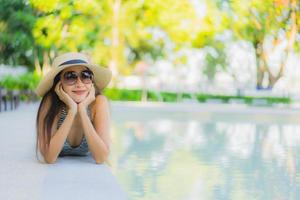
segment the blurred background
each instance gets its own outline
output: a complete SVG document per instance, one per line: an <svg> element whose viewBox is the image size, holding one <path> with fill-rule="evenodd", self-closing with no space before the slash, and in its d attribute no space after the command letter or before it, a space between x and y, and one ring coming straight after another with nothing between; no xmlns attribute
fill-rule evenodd
<svg viewBox="0 0 300 200"><path fill-rule="evenodd" d="M113 78L109 86L103 93L112 101L112 140L111 169L130 199L139 200L143 199L184 200L213 199L297 199L300 194L300 134L300 41L300 0L115 0L0 0L0 111L8 108L7 102L12 101L11 108L17 107L20 100L26 102L35 102L32 107L22 107L13 114L2 112L0 116L0 124L3 128L17 116L21 119L33 119L40 99L32 92L39 81L48 71L55 56L68 51L79 51L87 53L95 63L113 70ZM75 181L68 179L70 187ZM28 152L33 152L28 144ZM25 122L19 125L25 128Z"/></svg>
<svg viewBox="0 0 300 200"><path fill-rule="evenodd" d="M26 99L31 90L35 88L40 77L46 74L54 57L59 54L68 51L81 51L90 55L95 63L110 68L113 73L113 80L105 93L113 100L156 101L208 101L252 103L259 98L258 104L289 103L298 100L300 88L300 70L297 66L300 60L299 0L231 0L167 0L163 1L153 0L88 0L84 1L50 0L0 0L0 83L2 88L23 91L22 99Z"/></svg>

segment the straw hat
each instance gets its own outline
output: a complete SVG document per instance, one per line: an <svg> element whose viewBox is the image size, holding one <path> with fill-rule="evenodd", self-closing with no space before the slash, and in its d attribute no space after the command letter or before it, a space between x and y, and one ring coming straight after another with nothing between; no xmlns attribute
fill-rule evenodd
<svg viewBox="0 0 300 200"><path fill-rule="evenodd" d="M100 90L106 87L110 81L112 73L109 69L98 66L94 64L90 63L90 59L85 54L81 53L78 53L72 52L70 53L66 53L57 57L53 60L52 66L50 70L43 78L38 85L35 91L37 95L42 96L44 96L50 89L53 85L53 81L56 75L60 72L66 68L73 66L78 66L78 65L87 67L88 68L93 72L94 76L94 82L95 84Z"/></svg>

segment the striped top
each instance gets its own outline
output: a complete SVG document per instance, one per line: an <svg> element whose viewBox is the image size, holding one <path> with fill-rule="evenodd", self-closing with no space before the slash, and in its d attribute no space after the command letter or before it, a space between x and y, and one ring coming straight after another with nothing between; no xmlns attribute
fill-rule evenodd
<svg viewBox="0 0 300 200"><path fill-rule="evenodd" d="M82 141L80 145L76 147L72 147L68 142L67 139L66 139L63 147L59 155L60 157L65 156L84 156L88 155L89 151L88 144L84 135ZM57 126L57 129L61 126L63 122L67 115L67 111L65 107L63 107L62 111L61 111ZM91 120L91 112L89 108L88 110L88 115Z"/></svg>

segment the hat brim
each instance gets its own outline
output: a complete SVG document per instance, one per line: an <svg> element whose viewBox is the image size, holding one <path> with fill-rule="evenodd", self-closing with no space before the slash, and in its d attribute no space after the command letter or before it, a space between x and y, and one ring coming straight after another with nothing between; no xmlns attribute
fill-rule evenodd
<svg viewBox="0 0 300 200"><path fill-rule="evenodd" d="M53 85L53 81L56 75L63 70L69 67L74 66L84 66L88 68L93 72L94 76L94 83L97 87L97 88L101 90L105 88L109 83L111 79L112 75L111 70L108 69L97 65L91 64L67 64L69 65L64 65L57 67L59 68L52 69L45 75L38 85L35 91L37 95L42 97L43 96L50 90Z"/></svg>

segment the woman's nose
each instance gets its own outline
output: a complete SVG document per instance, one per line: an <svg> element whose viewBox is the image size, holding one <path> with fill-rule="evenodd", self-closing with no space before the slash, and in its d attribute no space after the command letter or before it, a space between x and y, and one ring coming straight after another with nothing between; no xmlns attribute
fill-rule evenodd
<svg viewBox="0 0 300 200"><path fill-rule="evenodd" d="M85 84L81 81L80 77L77 77L77 80L75 84L77 86L84 86Z"/></svg>

